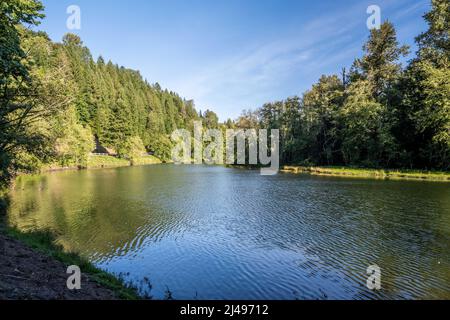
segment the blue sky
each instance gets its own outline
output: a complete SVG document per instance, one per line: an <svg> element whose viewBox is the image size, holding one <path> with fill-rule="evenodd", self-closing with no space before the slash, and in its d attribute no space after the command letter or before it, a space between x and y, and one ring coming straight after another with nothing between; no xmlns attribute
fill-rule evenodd
<svg viewBox="0 0 450 320"><path fill-rule="evenodd" d="M64 34L71 31L66 28L67 15L66 10L69 5L78 5L81 10L81 30L75 31L90 49L94 57L101 55L107 60L139 71L151 83L158 82L164 87L179 93L182 97L195 100L197 109L204 110L208 108L217 112L221 120L238 117L243 109L255 109L264 103L300 94L306 90L323 74L338 73L344 67L349 67L356 56L360 56L363 44L369 33L366 24L368 6L374 4L380 6L383 20L389 20L395 24L400 42L414 46L414 37L427 28L421 16L429 9L430 0L291 0L68 0L44 0L46 19L38 28L47 32L54 41L60 41Z"/></svg>

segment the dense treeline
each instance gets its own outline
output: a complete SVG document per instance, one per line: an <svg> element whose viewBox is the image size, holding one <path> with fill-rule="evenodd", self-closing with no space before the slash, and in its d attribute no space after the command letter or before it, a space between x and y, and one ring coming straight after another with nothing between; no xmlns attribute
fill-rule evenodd
<svg viewBox="0 0 450 320"><path fill-rule="evenodd" d="M5 182L17 171L34 171L44 164L55 163L61 165L86 166L89 153L95 148L94 136L104 147L115 150L119 157L131 158L152 150L159 157L167 161L171 156L172 143L169 135L177 128L193 129L193 121L201 119L207 128L270 128L281 129L281 163L321 165L350 165L370 167L449 169L450 159L450 53L449 32L450 9L448 0L432 0L432 10L424 16L430 28L417 37L418 52L405 68L399 62L408 52L408 48L398 43L394 26L386 21L379 30L372 30L368 41L364 46L364 55L356 60L348 72L344 69L341 75L322 76L318 82L302 96L266 104L256 111L245 111L239 119L220 124L217 115L208 109L205 113L195 111L194 103L143 79L139 72L120 67L99 57L96 61L77 35L67 34L61 43L53 43L45 33L31 31L23 25L37 25L43 17L43 6L39 0L2 0L0 9L0 181Z"/></svg>
<svg viewBox="0 0 450 320"><path fill-rule="evenodd" d="M175 93L163 89L157 84L150 84L136 71L120 67L99 57L96 62L78 36L71 34L64 36L62 43L53 43L44 32L31 32L23 25L37 25L42 17L43 6L39 0L4 0L0 7L1 45L0 50L0 169L1 181L5 182L16 171L34 171L44 164L53 163L68 166L86 166L88 155L95 148L94 137L105 147L122 157L131 158L150 150L163 160L170 159L172 146L169 136L177 128L192 129L194 120L204 119L208 122L218 122L217 116L209 109L204 115L195 110L193 101L187 101Z"/></svg>
<svg viewBox="0 0 450 320"><path fill-rule="evenodd" d="M280 129L281 149L281 162L286 163L317 165L351 165L369 167L438 169L448 170L450 165L450 44L449 40L450 2L446 0L432 0L432 10L424 16L430 29L417 37L418 51L416 56L404 69L398 61L408 53L408 47L399 45L394 27L391 23L385 22L379 30L372 30L368 41L364 46L364 56L356 60L349 72L343 71L341 75L322 76L318 82L301 97L294 97L281 101L266 104L261 108L253 112L247 110L236 123L237 127L258 127Z"/></svg>
<svg viewBox="0 0 450 320"><path fill-rule="evenodd" d="M111 61L106 64L101 56L95 63L87 47L83 47L81 40L75 35L69 34L64 37L62 44L53 45L56 50L62 50L67 59L76 88L74 94L75 98L73 102L79 123L86 128L90 128L104 146L115 149L120 156L125 156L135 147L145 148L156 152L162 158L169 158L171 150L169 136L176 128L188 128L192 126L192 121L198 119L199 115L195 109L192 101L186 101L175 93L164 90L157 84L151 85L144 80L139 72L114 65Z"/></svg>

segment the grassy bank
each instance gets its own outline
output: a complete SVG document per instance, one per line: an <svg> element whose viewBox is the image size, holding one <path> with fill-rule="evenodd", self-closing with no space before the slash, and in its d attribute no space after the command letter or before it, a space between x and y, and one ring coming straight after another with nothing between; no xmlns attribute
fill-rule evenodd
<svg viewBox="0 0 450 320"><path fill-rule="evenodd" d="M147 165L160 164L163 162L156 157L151 155L139 157L132 161L125 159L104 155L89 155L86 169L114 168L121 167L134 166ZM58 164L49 164L42 167L40 171L43 173L46 172L68 170L75 170L82 169L78 166L62 166Z"/></svg>
<svg viewBox="0 0 450 320"><path fill-rule="evenodd" d="M94 169L99 168L110 168L119 167L130 166L131 164L129 160L119 158L110 156L92 155L90 155L88 159L87 166L88 170L90 168Z"/></svg>
<svg viewBox="0 0 450 320"><path fill-rule="evenodd" d="M372 169L343 167L316 167L294 166L284 166L281 171L287 173L302 174L307 174L325 176L354 177L384 179L395 179L399 180L403 179L410 180L415 180L438 181L450 182L450 172L427 171L407 170Z"/></svg>
<svg viewBox="0 0 450 320"><path fill-rule="evenodd" d="M110 156L94 155L90 155L88 160L87 169L104 168L109 168L129 166L136 166L147 165L160 164L163 162L155 156L147 155L149 156L143 156L133 159L132 161L125 159L118 158Z"/></svg>
<svg viewBox="0 0 450 320"><path fill-rule="evenodd" d="M132 165L135 166L146 165L161 164L162 162L161 160L154 156L148 155L149 156L144 156L134 159L133 158Z"/></svg>

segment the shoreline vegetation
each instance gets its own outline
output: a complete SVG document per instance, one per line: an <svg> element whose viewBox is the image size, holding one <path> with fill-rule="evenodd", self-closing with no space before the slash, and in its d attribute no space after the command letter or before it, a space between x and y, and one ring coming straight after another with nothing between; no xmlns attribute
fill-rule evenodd
<svg viewBox="0 0 450 320"><path fill-rule="evenodd" d="M49 164L45 165L40 169L40 173L44 173L51 172L69 170L92 169L112 168L132 166L152 165L156 164L160 164L165 163L157 157L150 155L137 157L132 160L125 159L112 156L104 155L89 155L86 166L82 167L78 166L63 166L59 164Z"/></svg>
<svg viewBox="0 0 450 320"><path fill-rule="evenodd" d="M68 252L61 246L57 244L55 239L56 235L49 231L31 232L23 232L7 224L7 209L8 205L7 194L9 189L7 188L0 192L0 252L4 258L0 264L0 274L9 279L4 286L0 286L0 298L13 299L78 299L135 300L152 297L139 294L139 289L125 282L121 275L112 274L98 268L75 252ZM135 158L131 161L110 156L96 155L90 155L85 168L56 165L47 165L41 168L40 174L59 171L70 170L112 168L131 166L153 165L163 163L159 158L150 155ZM69 276L64 273L66 268L71 265L79 266L82 272L82 291L74 292L65 289L65 279ZM24 269L38 267L24 261L31 258L39 261L38 265L40 269L36 274L32 272L31 278L23 277ZM41 279L33 279L33 275L41 278L52 279L44 283L44 288L39 288L42 284ZM11 265L16 265L20 267L9 271ZM17 178L32 174L19 174ZM26 252L22 255L16 255L15 252ZM55 279L54 270L59 273ZM10 187L14 186L14 181Z"/></svg>
<svg viewBox="0 0 450 320"><path fill-rule="evenodd" d="M343 178L359 178L383 180L411 180L418 181L441 182L450 182L450 172L446 171L424 171L411 169L365 168L338 166L322 166L288 165L282 165L279 171L280 173L289 174L301 174L317 176L323 176ZM225 165L225 167L229 168L251 170L257 170L262 167L259 165Z"/></svg>
<svg viewBox="0 0 450 320"><path fill-rule="evenodd" d="M285 166L279 171L283 173L300 174L307 174L319 176L327 176L349 178L365 178L389 180L410 180L423 181L446 182L450 182L450 172L434 171L403 170L357 168L347 167L322 167L300 166Z"/></svg>
<svg viewBox="0 0 450 320"><path fill-rule="evenodd" d="M158 84L148 82L140 72L93 55L77 34L66 33L60 42L53 41L44 31L34 31L24 26L38 26L45 17L42 0L7 0L0 10L0 22L8 49L0 59L4 70L0 77L0 182L2 186L19 172L38 172L43 165L54 163L48 170L60 170L60 166L69 168L112 167L134 165L116 158L91 158L90 154L107 154L133 160L145 154L152 154L164 161L169 160L175 143L171 137L175 130L185 130L191 134L195 133L195 122L202 122L204 129L231 130L279 130L280 162L286 164L303 164L371 168L406 168L440 170L448 173L450 161L449 72L448 29L443 21L449 21L448 0L433 0L424 18L428 28L415 38L417 49L409 61L402 61L413 52L398 41L396 27L388 21L371 30L359 56L339 73L324 75L306 91L281 100L268 102L254 110L244 110L238 118L221 121L215 112L198 108L194 101ZM134 164L145 164L150 159L137 159ZM388 176L411 177L402 173ZM369 173L364 176L387 176Z"/></svg>
<svg viewBox="0 0 450 320"><path fill-rule="evenodd" d="M0 274L15 282L4 282L0 289L0 299L78 299L137 300L151 297L147 296L141 296L138 289L130 284L125 282L122 276L107 272L96 267L86 259L74 252L67 252L62 246L57 244L55 239L56 235L49 231L23 232L7 224L6 201L3 197L0 209L0 251L3 257L0 266ZM67 278L66 269L72 265L80 266L82 274L82 290L73 292L65 288ZM23 251L25 254L16 254ZM39 269L36 273L33 268ZM55 276L59 282L54 281ZM24 261L28 259L33 261Z"/></svg>
<svg viewBox="0 0 450 320"><path fill-rule="evenodd" d="M141 296L138 289L125 282L121 275L112 274L97 268L91 263L76 253L65 251L63 247L55 242L55 235L50 232L22 232L6 223L6 200L3 201L0 207L2 218L0 222L0 241L15 245L15 250L31 250L39 256L48 258L41 259L45 264L52 265L54 270L55 261L61 263L66 267L70 265L76 265L80 267L85 277L83 281L89 285L89 293L77 296L63 290L64 296L69 299L95 299L97 295L107 299L116 299L133 300L152 297L148 296ZM280 169L280 173L299 174L307 174L321 176L329 176L347 178L363 178L432 181L450 182L450 173L433 171L428 172L409 170L366 169L360 168L338 167L284 166ZM121 167L160 164L164 162L153 156L146 156L131 161L109 156L91 155L85 169L116 168ZM41 169L41 174L56 171L81 169L74 167L48 166ZM20 281L20 276L10 275L12 277L16 277L15 286L19 286L19 292L25 293L30 282L26 280ZM255 169L251 166L226 166L232 168ZM33 299L40 296L33 296L29 290L27 298ZM7 194L3 193L0 198L5 198ZM3 267L0 263L0 272ZM42 291L48 294L48 290ZM107 293L112 292L112 296Z"/></svg>
<svg viewBox="0 0 450 320"><path fill-rule="evenodd" d="M429 28L415 39L418 49L413 59L404 65L399 62L409 54L409 48L399 43L394 25L388 22L371 31L360 58L355 59L350 70L343 69L341 74L324 75L307 91L299 96L267 103L255 111L244 111L238 119L220 123L217 114L210 110L202 112L195 103L156 83L151 84L137 71L122 67L101 57L94 58L79 36L69 33L59 42L53 42L45 32L32 30L28 26L37 26L45 16L43 3L38 0L6 0L0 7L0 30L8 48L0 58L0 107L0 221L0 237L14 238L51 258L65 263L78 264L102 285L110 285L127 298L136 298L133 292L126 291L126 285L115 277L99 270L75 254L66 254L56 245L51 234L26 234L13 229L6 224L7 192L1 191L16 174L77 169L110 168L161 163L169 158L173 144L169 137L178 128L192 132L194 121L203 120L207 129L280 129L282 142L280 158L282 163L343 164L347 167L313 167L285 166L281 172L330 176L387 179L410 179L424 181L450 181L449 103L449 52L447 27L449 7L446 0L432 0L430 10L424 17ZM435 168L444 172L432 171L357 169L350 166ZM120 157L90 155L99 145L107 147ZM152 156L141 157L144 152L155 154L160 160Z"/></svg>
<svg viewBox="0 0 450 320"><path fill-rule="evenodd" d="M97 299L116 300L138 300L143 298L139 293L138 289L125 282L121 275L111 274L96 267L91 263L76 253L67 252L55 242L55 236L50 232L22 232L1 222L0 231L0 247L4 259L0 264L0 272L3 276L15 281L12 283L4 282L5 288L0 288L0 297L8 299L71 299L93 300ZM65 287L67 278L66 269L72 265L79 266L82 273L81 291L70 291ZM15 254L19 252L24 252L24 254Z"/></svg>
<svg viewBox="0 0 450 320"><path fill-rule="evenodd" d="M320 166L282 165L279 171L280 173L297 174L306 174L318 176L323 176L349 178L364 178L388 180L410 180L421 181L444 182L450 182L450 172L446 171L439 171L429 170L431 171L408 169L370 168L364 168L340 166ZM91 155L89 159L86 167L72 167L70 166L64 167L60 165L47 165L41 168L38 174L42 174L60 171L73 170L110 169L114 168L172 163L171 161L163 161L154 156L145 156L137 158L132 161L125 159L103 155ZM237 169L257 170L262 167L259 165L225 165L225 167ZM22 174L21 176L35 174Z"/></svg>

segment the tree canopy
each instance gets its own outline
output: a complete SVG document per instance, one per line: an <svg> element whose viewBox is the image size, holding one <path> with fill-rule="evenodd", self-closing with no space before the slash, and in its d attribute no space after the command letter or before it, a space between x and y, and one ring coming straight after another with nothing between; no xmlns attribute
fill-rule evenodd
<svg viewBox="0 0 450 320"><path fill-rule="evenodd" d="M285 100L266 104L253 113L244 112L240 118L233 123L234 126L245 128L247 124L256 122L253 114L257 114L257 125L270 129L280 129L281 158L284 163L315 165L344 165L368 167L434 169L448 170L450 166L450 52L449 35L450 5L447 0L431 0L431 11L424 15L429 29L417 37L416 41L419 48L415 58L410 61L407 66L401 66L400 59L410 52L408 47L399 44L394 26L388 21L384 22L379 29L371 30L369 38L363 47L363 56L355 60L349 74L322 76L316 84L301 97L292 97Z"/></svg>
<svg viewBox="0 0 450 320"><path fill-rule="evenodd" d="M281 163L434 169L449 170L450 158L450 58L449 27L450 13L448 0L431 0L431 11L424 16L429 28L415 39L419 48L415 56L405 67L400 62L410 49L399 44L393 24L387 21L378 29L372 30L363 48L363 55L355 61L349 73L341 75L324 75L305 94L265 104L260 109L244 111L238 119L221 124L216 114L209 109L205 112L197 111L192 100L187 100L155 83L151 84L137 71L125 68L99 57L96 61L78 35L66 34L60 43L53 43L45 33L31 31L24 26L38 24L43 17L43 4L37 0L3 0L0 4L0 178L3 184L15 171L32 171L47 163L57 163L62 165L85 166L89 154L94 147L94 137L104 146L117 152L118 156L133 159L142 153L151 151L164 160L170 159L172 144L170 136L174 129L185 128L192 131L196 120L202 120L206 128L280 129Z"/></svg>

